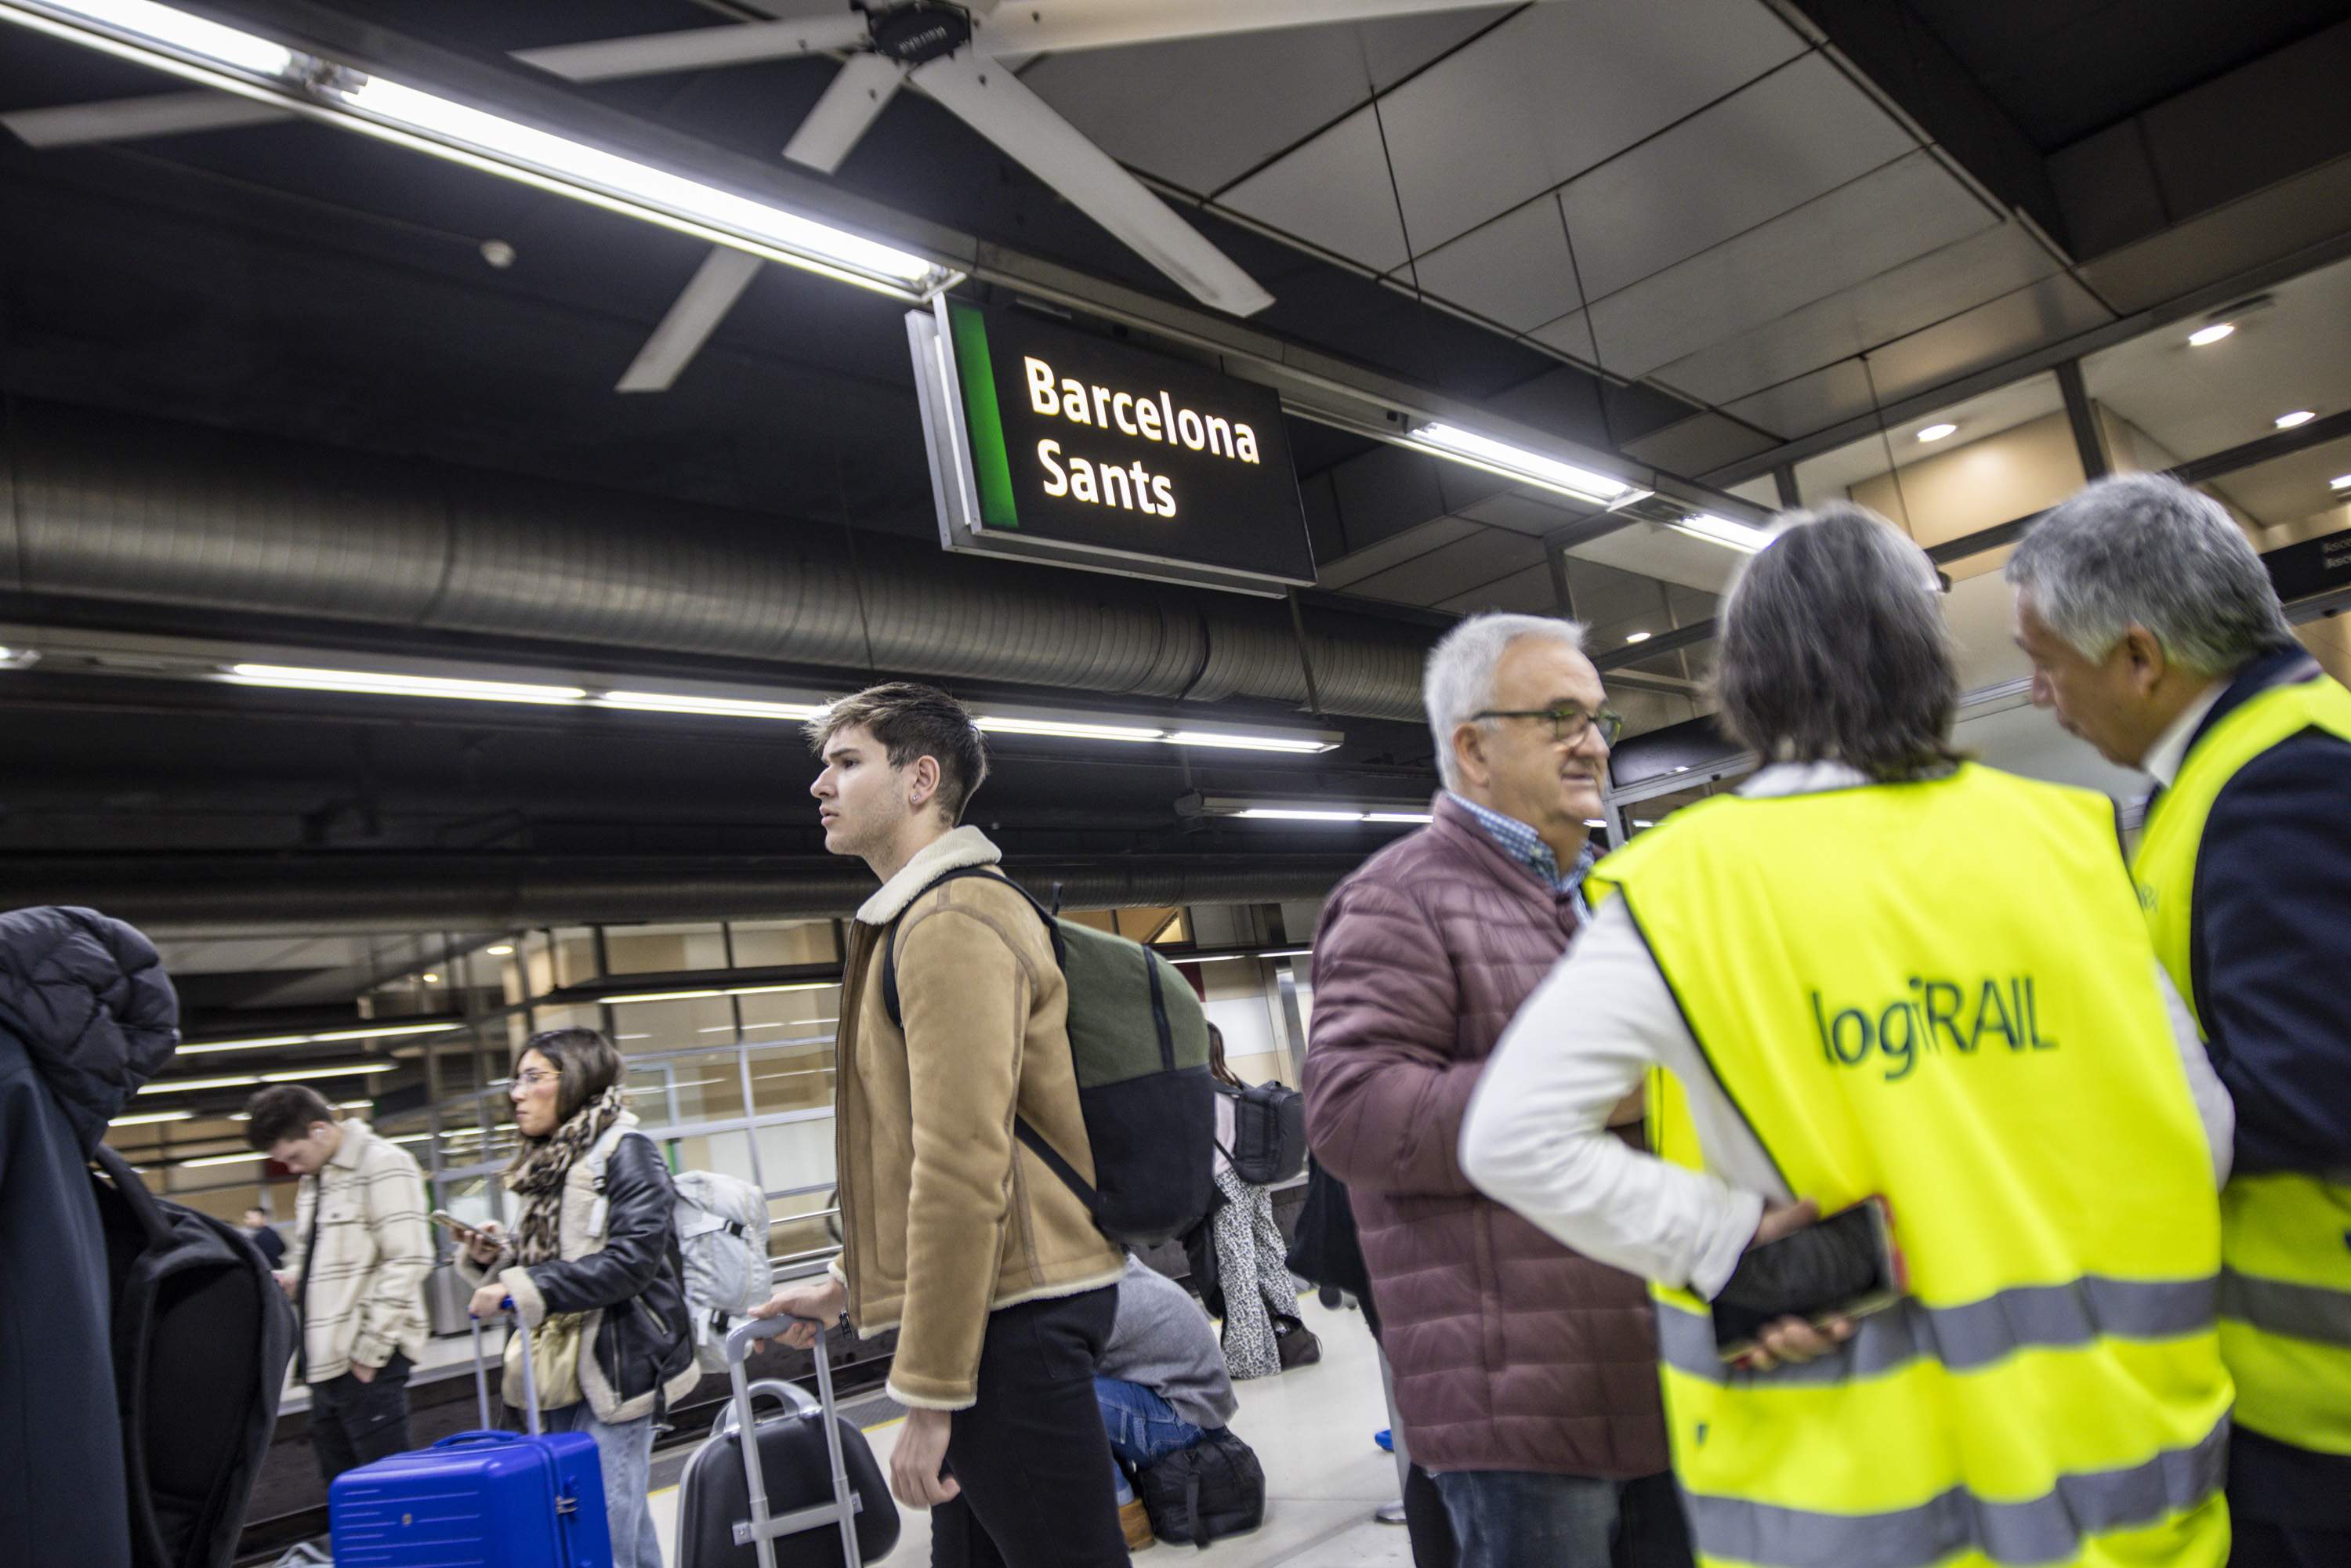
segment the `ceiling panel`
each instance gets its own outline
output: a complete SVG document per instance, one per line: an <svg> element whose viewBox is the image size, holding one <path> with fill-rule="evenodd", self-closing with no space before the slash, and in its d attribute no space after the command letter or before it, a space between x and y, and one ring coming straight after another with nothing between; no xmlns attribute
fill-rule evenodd
<svg viewBox="0 0 2351 1568"><path fill-rule="evenodd" d="M1638 460L1675 474L1687 475L1702 473L1779 444L1775 436L1717 413L1704 413L1625 444L1623 450Z"/></svg>
<svg viewBox="0 0 2351 1568"><path fill-rule="evenodd" d="M1219 204L1374 270L1385 271L1405 261L1408 254L1378 126L1367 107L1222 194Z"/></svg>
<svg viewBox="0 0 2351 1568"><path fill-rule="evenodd" d="M1137 47L1090 50L1046 57L1022 71L1022 80L1115 158L1196 193L1212 193L1343 115L1508 12L1500 6L1353 25L1294 27Z"/></svg>
<svg viewBox="0 0 2351 1568"><path fill-rule="evenodd" d="M1826 58L1813 54L1792 63L1573 182L1561 193L1584 292L1598 298L1735 235L1917 149L1915 140Z"/></svg>
<svg viewBox="0 0 2351 1568"><path fill-rule="evenodd" d="M1719 405L1868 350L2058 272L2060 261L2021 224L2011 222L1982 229L1880 274L1833 297L1809 304L1745 333L1666 365L1654 372L1656 380L1695 398Z"/></svg>
<svg viewBox="0 0 2351 1568"><path fill-rule="evenodd" d="M1420 557L1480 530L1476 523L1462 517L1442 514L1423 524L1389 536L1366 548L1350 553L1332 561L1318 563L1318 586L1332 590L1346 588L1362 580Z"/></svg>
<svg viewBox="0 0 2351 1568"><path fill-rule="evenodd" d="M1416 279L1424 290L1512 329L1524 331L1582 307L1555 197L1548 193L1413 262L1409 268L1395 275L1400 279Z"/></svg>
<svg viewBox="0 0 2351 1568"><path fill-rule="evenodd" d="M1416 247L1429 250L1586 170L1802 52L1802 42L1759 0L1683 0L1670 7L1625 5L1618 0L1556 0L1529 7L1388 95L1381 105L1401 199Z"/></svg>
<svg viewBox="0 0 2351 1568"><path fill-rule="evenodd" d="M1498 494L1464 509L1463 515L1489 525L1538 538L1582 517L1593 515L1593 509L1567 506L1563 498L1535 491L1511 491Z"/></svg>
<svg viewBox="0 0 2351 1568"><path fill-rule="evenodd" d="M1539 563L1515 574L1440 602L1436 608L1464 614L1497 611L1544 615L1555 614L1558 608L1554 586L1548 563Z"/></svg>
<svg viewBox="0 0 2351 1568"><path fill-rule="evenodd" d="M1685 535L1656 523L1642 521L1575 546L1570 553L1573 559L1596 563L1709 594L1724 592L1736 570L1746 559L1744 553Z"/></svg>
<svg viewBox="0 0 2351 1568"><path fill-rule="evenodd" d="M1543 562L1542 549L1535 540L1504 530L1482 528L1402 565L1358 580L1348 590L1352 592L1414 605L1433 605Z"/></svg>
<svg viewBox="0 0 2351 1568"><path fill-rule="evenodd" d="M1602 365L1619 374L1639 376L1842 290L1995 220L1959 182L1923 152L1897 161L1595 303L1590 308ZM1570 352L1586 336L1583 324L1571 317L1532 334Z"/></svg>
<svg viewBox="0 0 2351 1568"><path fill-rule="evenodd" d="M1878 349L1869 356L1876 399L1858 361L1849 359L1727 405L1724 412L1792 437L1869 413L1876 404L1892 402L2110 320L2111 316L2074 279L2058 274Z"/></svg>
<svg viewBox="0 0 2351 1568"><path fill-rule="evenodd" d="M2090 396L2132 422L2179 457L2198 457L2271 434L2277 415L2299 408L2327 414L2351 407L2351 263L2343 261L2270 289L2274 307L2236 319L2237 332L2219 344L2192 348L2185 340L2193 321L2168 326L2089 357L2083 367Z"/></svg>

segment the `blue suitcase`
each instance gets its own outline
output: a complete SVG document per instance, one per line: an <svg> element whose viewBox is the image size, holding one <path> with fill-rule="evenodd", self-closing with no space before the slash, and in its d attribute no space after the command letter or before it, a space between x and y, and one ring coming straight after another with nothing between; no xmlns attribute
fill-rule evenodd
<svg viewBox="0 0 2351 1568"><path fill-rule="evenodd" d="M530 1435L491 1429L486 1365L478 1322L474 1326L477 1391L484 1430L456 1434L422 1450L398 1455L343 1473L329 1489L332 1552L337 1568L611 1568L612 1560L600 1458L593 1438L585 1433L542 1434L528 1333L519 1329Z"/></svg>

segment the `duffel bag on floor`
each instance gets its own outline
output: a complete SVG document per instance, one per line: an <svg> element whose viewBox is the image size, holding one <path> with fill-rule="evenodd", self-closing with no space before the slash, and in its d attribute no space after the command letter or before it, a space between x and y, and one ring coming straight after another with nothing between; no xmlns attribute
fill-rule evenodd
<svg viewBox="0 0 2351 1568"><path fill-rule="evenodd" d="M1262 1467L1251 1448L1226 1428L1208 1430L1197 1443L1165 1456L1136 1470L1133 1484L1160 1540L1205 1547L1216 1540L1253 1531L1264 1521L1266 1486Z"/></svg>

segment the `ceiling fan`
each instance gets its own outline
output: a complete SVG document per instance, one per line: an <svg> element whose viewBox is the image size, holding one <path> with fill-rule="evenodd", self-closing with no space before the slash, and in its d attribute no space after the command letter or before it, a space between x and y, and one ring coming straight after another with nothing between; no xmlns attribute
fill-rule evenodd
<svg viewBox="0 0 2351 1568"><path fill-rule="evenodd" d="M1015 67L1041 53L1153 43L1491 5L1495 0L904 0L884 5L852 0L842 11L519 50L514 58L574 82L597 82L837 53L845 57L840 71L782 150L787 159L829 173L835 170L904 85L925 94L1014 159L1204 304L1243 317L1271 304L1270 293L1019 79ZM56 147L284 119L283 109L199 90L0 114L0 121L33 146ZM758 256L719 246L703 263L616 386L626 392L666 390L763 265ZM751 0L763 11L789 0Z"/></svg>

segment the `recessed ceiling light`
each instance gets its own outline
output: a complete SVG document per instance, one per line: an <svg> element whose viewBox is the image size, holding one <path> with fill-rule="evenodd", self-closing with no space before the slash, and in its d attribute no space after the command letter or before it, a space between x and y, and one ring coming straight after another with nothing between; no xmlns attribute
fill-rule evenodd
<svg viewBox="0 0 2351 1568"><path fill-rule="evenodd" d="M2274 423L2278 429L2292 429L2311 422L2315 416L2314 411L2297 410L2278 416Z"/></svg>
<svg viewBox="0 0 2351 1568"><path fill-rule="evenodd" d="M1649 640L1653 633L1646 631L1638 631L1626 635L1625 642L1629 644L1636 644Z"/></svg>
<svg viewBox="0 0 2351 1568"><path fill-rule="evenodd" d="M2338 491L2351 489L2351 473L2335 477L2330 482L2331 488Z"/></svg>
<svg viewBox="0 0 2351 1568"><path fill-rule="evenodd" d="M1944 439L1957 433L1957 424L1949 423L1938 423L1923 428L1917 434L1917 439L1923 443L1931 443Z"/></svg>
<svg viewBox="0 0 2351 1568"><path fill-rule="evenodd" d="M2236 329L2232 323L2220 322L2209 325L2190 333L2187 341L2193 346L2208 346L2231 336Z"/></svg>
<svg viewBox="0 0 2351 1568"><path fill-rule="evenodd" d="M421 977L424 984L431 985L441 984L442 977L436 973L426 973Z"/></svg>
<svg viewBox="0 0 2351 1568"><path fill-rule="evenodd" d="M511 956L515 952L515 948L510 945L500 944L486 947L485 951L488 956Z"/></svg>

